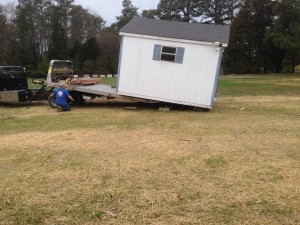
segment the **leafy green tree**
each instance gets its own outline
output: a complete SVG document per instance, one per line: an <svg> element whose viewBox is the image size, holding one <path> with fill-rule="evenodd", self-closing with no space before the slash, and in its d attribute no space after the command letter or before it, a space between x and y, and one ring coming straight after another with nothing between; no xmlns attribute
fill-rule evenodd
<svg viewBox="0 0 300 225"><path fill-rule="evenodd" d="M235 11L239 8L241 4L241 0L204 0L200 5L203 10L204 21L208 23L221 24L229 23L233 20L235 13Z"/></svg>
<svg viewBox="0 0 300 225"><path fill-rule="evenodd" d="M5 25L6 19L5 15L4 14L4 8L3 10L4 6L0 4L0 25ZM0 27L3 28L3 26Z"/></svg>
<svg viewBox="0 0 300 225"><path fill-rule="evenodd" d="M6 10L9 15L7 15L6 24L5 29L3 33L4 39L2 40L0 46L2 43L4 47L3 52L0 50L5 57L6 64L9 65L13 65L17 64L17 49L18 43L17 28L14 23L13 21L15 18L15 7L11 7L13 6L9 4L5 6ZM1 33L0 36L2 36Z"/></svg>
<svg viewBox="0 0 300 225"><path fill-rule="evenodd" d="M82 45L80 42L81 41L75 41L71 49L70 50L69 55L72 60L74 64L79 65L80 63L81 56L80 56Z"/></svg>
<svg viewBox="0 0 300 225"><path fill-rule="evenodd" d="M133 18L139 16L138 13L138 8L133 6L131 0L123 0L122 3L122 7L121 15L116 17L117 21L115 25L112 26L116 27L116 31L118 31L125 25Z"/></svg>
<svg viewBox="0 0 300 225"><path fill-rule="evenodd" d="M76 42L83 42L85 38L84 27L84 21L87 14L86 9L82 8L82 6L78 5L74 5L71 10L70 15L70 21L71 19L70 28L70 36L71 46L74 45L73 48L74 48Z"/></svg>
<svg viewBox="0 0 300 225"><path fill-rule="evenodd" d="M86 17L85 24L85 35L86 33L85 39L87 40L91 38L98 38L100 37L105 26L105 22L101 16L91 13L93 12L88 12L88 16Z"/></svg>
<svg viewBox="0 0 300 225"><path fill-rule="evenodd" d="M48 51L50 38L51 34L51 27L50 23L51 19L51 8L52 4L51 0L34 0L34 5L36 9L34 21L36 29L37 35L37 43L39 47L39 53L41 57L45 60L47 51Z"/></svg>
<svg viewBox="0 0 300 225"><path fill-rule="evenodd" d="M82 73L87 74L94 74L96 70L97 66L96 66L94 61L89 59L90 60L85 60L83 63L82 69Z"/></svg>
<svg viewBox="0 0 300 225"><path fill-rule="evenodd" d="M243 2L243 0L228 0L227 3L227 9L226 16L224 20L227 21L229 21L231 23L235 17Z"/></svg>
<svg viewBox="0 0 300 225"><path fill-rule="evenodd" d="M39 49L37 37L37 30L35 25L36 17L36 9L34 0L18 0L19 3L17 7L17 11L16 24L18 28L19 46L17 60L18 60L18 64L23 65L32 65L32 67L36 69L38 65L39 57Z"/></svg>
<svg viewBox="0 0 300 225"><path fill-rule="evenodd" d="M90 10L84 9L80 6L74 5L74 0L18 0L18 6L11 7L17 11L13 14L11 9L6 6L0 6L0 64L17 64L25 66L34 70L44 70L45 65L47 65L51 59L68 59L70 56L75 59L75 63L79 63L83 66L83 61L90 60L94 62L96 67L101 64L98 62L99 54L94 52L100 51L97 45L98 41L102 34L106 22L98 15Z"/></svg>
<svg viewBox="0 0 300 225"><path fill-rule="evenodd" d="M41 61L43 54L48 51L50 34L50 28L49 24L50 18L50 8L51 4L52 4L50 0L19 0L17 5L16 14L15 25L17 26L18 32L19 47L18 50L18 60L19 64L24 65L30 65L34 68L38 68L38 63Z"/></svg>
<svg viewBox="0 0 300 225"><path fill-rule="evenodd" d="M77 40L81 43L83 43L87 40L93 37L98 38L100 37L103 30L105 26L105 22L102 17L94 13L93 13L79 5L73 5L70 14L70 41L71 47Z"/></svg>
<svg viewBox="0 0 300 225"><path fill-rule="evenodd" d="M217 24L224 24L224 21L227 14L227 0L206 0L203 5L204 9L204 15L206 19L206 22Z"/></svg>
<svg viewBox="0 0 300 225"><path fill-rule="evenodd" d="M143 10L142 13L142 17L146 18L155 19L158 17L158 10L156 9L151 9L149 10Z"/></svg>
<svg viewBox="0 0 300 225"><path fill-rule="evenodd" d="M5 48L6 30L7 26L6 25L6 17L4 13L4 10L2 5L0 5L0 65L6 65L7 62L5 52L6 52Z"/></svg>
<svg viewBox="0 0 300 225"><path fill-rule="evenodd" d="M223 69L225 73L255 73L263 71L265 72L270 70L270 60L269 50L264 43L264 38L268 28L271 26L273 20L272 7L272 3L268 0L246 0L236 18L233 22L231 28L230 39L228 47L225 51L223 65Z"/></svg>
<svg viewBox="0 0 300 225"><path fill-rule="evenodd" d="M81 48L81 59L82 61L89 60L95 61L99 56L100 54L100 49L97 43L97 42L96 38L90 38L90 39L86 41L87 42L83 44Z"/></svg>
<svg viewBox="0 0 300 225"><path fill-rule="evenodd" d="M56 19L58 19L60 24L61 24L66 32L68 32L69 26L68 26L70 19L70 15L72 7L74 3L74 0L54 0L55 9L55 13Z"/></svg>
<svg viewBox="0 0 300 225"><path fill-rule="evenodd" d="M78 41L76 41L70 51L69 55L73 62L77 70L87 73L93 68L96 70L98 66L97 61L100 55L101 51L97 42L97 38L91 38L82 44Z"/></svg>
<svg viewBox="0 0 300 225"><path fill-rule="evenodd" d="M64 59L68 59L67 37L67 34L63 24L61 24L61 20L59 20L59 17L57 17L53 16L52 19L51 23L52 33L50 42L49 47L49 59L60 59L60 60ZM54 9L55 12L56 7L56 5L53 9ZM52 14L55 15L55 14L56 13Z"/></svg>
<svg viewBox="0 0 300 225"><path fill-rule="evenodd" d="M101 54L98 60L98 65L99 63L101 73L103 73L116 74L117 72L118 67L119 51L119 37L117 33L109 29L105 30L99 39L99 45L101 50Z"/></svg>
<svg viewBox="0 0 300 225"><path fill-rule="evenodd" d="M180 14L180 10L179 5L180 5L180 1L162 0L161 0L158 5L158 9L159 19L164 20L169 20L182 21L184 20ZM190 19L190 17L188 20L189 23Z"/></svg>
<svg viewBox="0 0 300 225"><path fill-rule="evenodd" d="M159 4L158 5L157 11L159 19L166 20L171 20L187 22L191 22L196 21L197 18L201 15L202 15L202 9L203 1L201 0L160 0Z"/></svg>
<svg viewBox="0 0 300 225"><path fill-rule="evenodd" d="M274 25L268 31L266 37L266 42L273 44L275 48L279 49L279 50L283 55L281 63L281 66L285 72L295 72L295 66L300 63L300 0L283 0L275 2L274 11L275 15Z"/></svg>
<svg viewBox="0 0 300 225"><path fill-rule="evenodd" d="M6 16L4 12L4 6L0 4L0 25L1 31L5 31L4 30L6 25ZM3 32L1 33L3 36Z"/></svg>

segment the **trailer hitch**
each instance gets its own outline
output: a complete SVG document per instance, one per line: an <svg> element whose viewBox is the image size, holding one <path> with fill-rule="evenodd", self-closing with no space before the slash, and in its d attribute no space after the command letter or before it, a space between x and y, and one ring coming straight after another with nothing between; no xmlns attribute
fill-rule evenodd
<svg viewBox="0 0 300 225"><path fill-rule="evenodd" d="M45 81L43 80L36 80L32 79L32 83L35 84L40 85L44 85Z"/></svg>
<svg viewBox="0 0 300 225"><path fill-rule="evenodd" d="M31 92L31 95L29 99L27 100L30 102L34 100L40 99L41 98L40 95L42 94L44 96L49 94L47 92L46 89L45 81L43 80L36 80L32 79L32 83L34 84L41 85L40 89L38 89L35 93ZM45 99L47 99L46 97ZM44 97L43 98L44 100Z"/></svg>

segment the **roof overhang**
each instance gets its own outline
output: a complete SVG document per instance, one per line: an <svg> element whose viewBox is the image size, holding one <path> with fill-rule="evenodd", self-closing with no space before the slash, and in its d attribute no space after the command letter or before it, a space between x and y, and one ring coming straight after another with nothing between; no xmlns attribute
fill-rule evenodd
<svg viewBox="0 0 300 225"><path fill-rule="evenodd" d="M124 36L140 38L147 39L158 40L174 42L184 43L202 45L212 46L218 47L215 45L219 45L219 47L227 47L228 45L227 43L217 42L219 41L211 42L199 41L183 39L179 39L166 37L162 37L147 35L136 34L123 32L120 32L119 34L120 36Z"/></svg>

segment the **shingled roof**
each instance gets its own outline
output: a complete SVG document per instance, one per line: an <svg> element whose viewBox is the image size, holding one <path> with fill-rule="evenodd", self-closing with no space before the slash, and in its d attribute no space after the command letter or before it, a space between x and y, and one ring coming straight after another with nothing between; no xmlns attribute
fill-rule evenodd
<svg viewBox="0 0 300 225"><path fill-rule="evenodd" d="M127 24L122 28L121 27L120 33L126 33L144 35L156 36L161 37L181 39L198 41L209 42L218 42L228 44L229 38L230 27L227 25L202 24L198 23L188 23L182 22L151 19L135 17Z"/></svg>

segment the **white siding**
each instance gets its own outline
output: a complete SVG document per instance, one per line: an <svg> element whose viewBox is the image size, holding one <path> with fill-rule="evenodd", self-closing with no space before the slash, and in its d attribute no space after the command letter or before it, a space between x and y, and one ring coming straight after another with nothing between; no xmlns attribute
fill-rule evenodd
<svg viewBox="0 0 300 225"><path fill-rule="evenodd" d="M156 40L133 37L128 37L124 36L123 39L118 86L118 94L144 98L197 106L202 106L211 107L211 102L214 95L213 91L219 56L219 53L214 46L165 41L163 40ZM154 44L173 47L181 47L185 48L183 64L171 62L153 60Z"/></svg>

